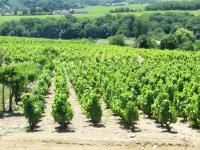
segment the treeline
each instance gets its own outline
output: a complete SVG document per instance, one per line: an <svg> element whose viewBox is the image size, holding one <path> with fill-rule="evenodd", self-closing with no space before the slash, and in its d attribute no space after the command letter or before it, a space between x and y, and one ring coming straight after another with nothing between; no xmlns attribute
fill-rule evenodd
<svg viewBox="0 0 200 150"><path fill-rule="evenodd" d="M155 41L157 41L157 44L164 38L169 35L175 35L179 29L184 29L184 35L191 35L192 39L188 45L190 46L182 46L185 44L180 42L181 48L188 49L187 47L190 47L191 50L196 48L193 44L198 45L200 44L196 43L200 38L200 16L195 16L191 14L187 13L179 13L181 14L173 13L167 13L165 14L157 13L147 16L143 16L137 17L133 15L108 15L96 18L97 19L87 19L89 18L79 19L70 15L68 15L62 18L44 18L46 19L33 18L17 20L4 23L0 26L0 36L9 36L32 37L54 38L71 39L90 38L94 39L99 38L106 38L117 35L121 35L125 37L134 37L144 42L146 41L146 46L140 46L146 48L151 47L155 45ZM148 38L144 41L144 37ZM153 42L149 42L149 40L153 40ZM180 46L174 46L179 48ZM119 44L122 45L122 42ZM117 40L119 41L119 37Z"/></svg>
<svg viewBox="0 0 200 150"><path fill-rule="evenodd" d="M185 28L193 32L196 38L199 39L200 37L200 17L187 13L180 14L172 13L160 14L162 13L157 13L149 16L149 17L145 16L137 17L133 15L115 15L108 15L96 18L97 19L87 19L89 18L79 19L70 15L68 15L62 18L55 18L51 17L43 19L35 18L28 18L19 20L11 21L3 23L0 27L0 35L5 36L16 36L33 37L56 38L70 39L81 38L104 38L118 34L119 35L123 35L127 37L137 37L140 35L148 35L155 38L160 39L164 35L168 34L175 33L177 29L181 28Z"/></svg>
<svg viewBox="0 0 200 150"><path fill-rule="evenodd" d="M140 36L137 40L137 47L144 48L154 48L156 47L162 49L173 49L192 50L200 50L200 41L199 43L200 35L200 18L199 16L195 16L191 14L187 13L178 14L174 13L168 13L164 14L159 13L151 15L150 14L149 20L150 24L147 35L143 36Z"/></svg>
<svg viewBox="0 0 200 150"><path fill-rule="evenodd" d="M148 3L152 3L158 1L156 0L127 0L127 2L134 3L143 4Z"/></svg>
<svg viewBox="0 0 200 150"><path fill-rule="evenodd" d="M153 3L150 5L146 6L145 10L149 11L160 10L196 10L200 9L200 1L198 0L196 1L180 1L164 2L159 2Z"/></svg>
<svg viewBox="0 0 200 150"><path fill-rule="evenodd" d="M140 33L138 32L144 31L146 31L142 29L138 29L137 24L139 24L138 19L134 16L131 15L127 16L118 15L116 16L108 15L94 19L95 20L84 18L86 19L78 19L70 15L65 16L67 17L61 18L57 18L35 19L37 18L31 19L24 19L13 21L7 22L1 25L0 30L0 35L7 36L39 37L52 38L74 39L79 38L105 38L118 34L122 34L128 37L133 37Z"/></svg>
<svg viewBox="0 0 200 150"><path fill-rule="evenodd" d="M191 14L187 13L179 13L181 14L173 13L164 13L166 14L157 13L155 14L151 15L150 16L148 20L149 24L149 28L148 33L150 36L156 36L158 40L159 39L164 35L168 34L172 34L176 32L178 29L183 28L184 28L193 32L193 33L197 39L200 39L200 16L195 16Z"/></svg>
<svg viewBox="0 0 200 150"><path fill-rule="evenodd" d="M118 8L110 10L110 13L115 13L128 12L136 12L138 10L134 9L133 9L125 7L121 7L119 8Z"/></svg>

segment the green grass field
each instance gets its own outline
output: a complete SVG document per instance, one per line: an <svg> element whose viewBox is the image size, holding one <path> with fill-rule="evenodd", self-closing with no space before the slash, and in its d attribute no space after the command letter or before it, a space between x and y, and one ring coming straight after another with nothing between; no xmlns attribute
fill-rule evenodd
<svg viewBox="0 0 200 150"><path fill-rule="evenodd" d="M87 7L82 10L84 10L88 11L88 14L80 14L74 15L80 18L83 17L96 18L94 17L102 16L106 14L109 14L110 10L122 7L126 7L139 10L144 11L144 10L147 5L148 4L132 4L134 5L122 6L99 6ZM126 13L121 13L124 14L128 14ZM132 11L131 13L133 13Z"/></svg>
<svg viewBox="0 0 200 150"><path fill-rule="evenodd" d="M59 15L36 15L34 16L0 16L0 24L5 22L13 20L17 20L25 18L40 18L55 17L62 17Z"/></svg>
<svg viewBox="0 0 200 150"><path fill-rule="evenodd" d="M75 14L74 16L78 17L79 18L83 18L87 17L89 18L93 18L97 17L102 16L109 13L110 11L110 10L121 7L122 6L93 6L91 7L87 7L82 10L85 10L89 13L87 14ZM33 16L0 16L0 24L11 20L17 20L25 18L39 18L56 17L63 17L63 15L37 15ZM143 11L144 11L144 9L146 5L127 5L129 6L125 6L123 7L127 7L135 9L139 9ZM122 14L126 14L128 13L124 13Z"/></svg>
<svg viewBox="0 0 200 150"><path fill-rule="evenodd" d="M88 14L75 14L74 16L78 17L79 18L84 18L86 17L91 18L95 18L101 16L105 16L103 15L109 14L110 10L121 7L126 7L134 9L136 9L141 10L136 12L119 13L115 13L112 15L120 14L125 15L132 14L138 16L142 15L146 15L156 13L164 13L168 12L181 13L191 13L195 15L200 15L200 10L187 11L177 10L173 10L165 11L167 10L159 11L145 11L145 7L149 4L131 4L133 5L123 6L95 6L87 7L82 10L84 10L88 11ZM63 15L37 15L33 16L0 16L0 24L11 20L18 20L24 18L42 18L53 17L57 18L59 17L63 17Z"/></svg>

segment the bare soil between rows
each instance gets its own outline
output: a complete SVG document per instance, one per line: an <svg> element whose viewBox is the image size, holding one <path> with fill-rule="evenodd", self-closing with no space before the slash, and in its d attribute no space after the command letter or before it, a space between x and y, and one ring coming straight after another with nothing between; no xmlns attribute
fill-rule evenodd
<svg viewBox="0 0 200 150"><path fill-rule="evenodd" d="M133 133L122 121L120 117L116 116L109 110L103 102L102 104L103 112L102 123L95 127L90 120L84 114L79 104L78 99L72 85L69 83L70 96L69 100L72 105L74 113L74 117L71 124L69 125L68 129L64 130L60 129L58 124L55 123L51 115L51 109L54 98L54 91L55 87L53 83L50 88L49 93L46 98L46 106L44 115L40 122L35 132L27 132L27 128L28 124L27 121L20 112L13 115L7 116L0 120L0 150L25 150L48 150L55 149L61 150L66 148L76 150L102 150L100 149L113 150L146 149L153 150L157 149L162 150L195 149L200 150L200 134L198 130L191 129L188 124L180 121L177 123L172 125L173 128L171 133L166 132L166 129L155 123L155 120L147 118L144 114L140 113L140 120L136 126L137 130Z"/></svg>

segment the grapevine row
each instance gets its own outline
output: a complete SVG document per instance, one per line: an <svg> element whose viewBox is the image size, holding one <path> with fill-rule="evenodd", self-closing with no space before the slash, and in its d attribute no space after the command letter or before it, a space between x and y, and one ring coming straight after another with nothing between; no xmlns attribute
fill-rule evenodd
<svg viewBox="0 0 200 150"><path fill-rule="evenodd" d="M52 108L52 115L55 121L59 123L60 124L62 128L66 127L71 121L73 118L73 111L70 102L68 101L69 97L69 91L67 81L65 75L65 73L62 67L58 64L56 67L55 84L56 89L55 90L55 95L54 102Z"/></svg>
<svg viewBox="0 0 200 150"><path fill-rule="evenodd" d="M31 130L33 130L36 126L42 116L43 112L44 112L45 102L45 97L48 93L48 90L51 84L51 74L50 70L44 69L38 79L38 80L35 85L32 91L24 94L22 97L23 105L23 109L25 117L28 119L29 125Z"/></svg>

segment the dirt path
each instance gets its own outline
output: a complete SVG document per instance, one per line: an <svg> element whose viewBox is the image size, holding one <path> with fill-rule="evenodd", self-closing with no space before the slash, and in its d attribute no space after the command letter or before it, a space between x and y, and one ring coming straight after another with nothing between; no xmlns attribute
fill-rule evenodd
<svg viewBox="0 0 200 150"><path fill-rule="evenodd" d="M74 150L187 150L189 149L179 146L170 145L158 146L153 146L150 144L146 144L148 145L141 146L137 144L131 143L127 143L127 145L113 144L114 145L107 144L100 142L93 142L92 145L90 140L90 143L76 142L77 143L66 143L62 141L60 142L50 141L46 142L42 141L32 141L34 140L20 141L20 140L16 142L12 141L0 141L0 146L1 144L0 150L44 150L67 150L65 149ZM191 150L193 149L191 148L189 148Z"/></svg>
<svg viewBox="0 0 200 150"><path fill-rule="evenodd" d="M38 125L40 127L37 130L41 132L42 130L42 132L51 133L55 131L56 124L55 123L51 114L52 109L52 105L54 101L55 93L55 87L54 80L56 79L52 78L52 83L49 89L49 92L47 96L46 97L45 104L45 108L43 116L41 120Z"/></svg>
<svg viewBox="0 0 200 150"><path fill-rule="evenodd" d="M180 118L176 124L172 124L171 127L172 127L172 131L171 133L167 132L166 128L165 127L161 127L161 125L156 123L154 119L150 119L145 115L141 113L140 116L140 120L136 126L141 131L135 134L138 136L136 136L135 141L139 141L142 142L145 138L146 143L151 143L154 145L166 145L171 144L178 145L184 147L193 147L198 148L200 145L200 133L198 133L198 131L191 128L190 128L188 123L182 124Z"/></svg>
<svg viewBox="0 0 200 150"><path fill-rule="evenodd" d="M74 132L81 132L79 133L85 132L85 127L86 129L89 125L89 119L87 118L86 117L83 113L79 104L78 99L71 83L70 82L68 86L69 90L69 102L71 103L74 114L74 117L71 123L73 123L69 126L71 126Z"/></svg>
<svg viewBox="0 0 200 150"><path fill-rule="evenodd" d="M127 136L128 132L125 128L124 130L123 127L120 123L120 118L112 114L111 110L107 109L106 108L105 104L103 104L103 114L102 121L98 126L94 126L93 124L86 116L83 112L78 101L78 99L74 90L74 89L70 82L69 84L69 88L70 96L69 100L72 105L72 106L74 113L74 118L72 122L71 127L74 128L75 136L83 139L92 140L103 140L101 139L108 140L125 140L129 139Z"/></svg>
<svg viewBox="0 0 200 150"><path fill-rule="evenodd" d="M18 112L14 112L14 114L10 115L12 114L6 114L5 113L4 118L0 118L0 136L2 136L13 133L21 131L24 131L24 127L25 129L28 125L28 123L26 121L25 117L24 117L22 112L20 111Z"/></svg>

